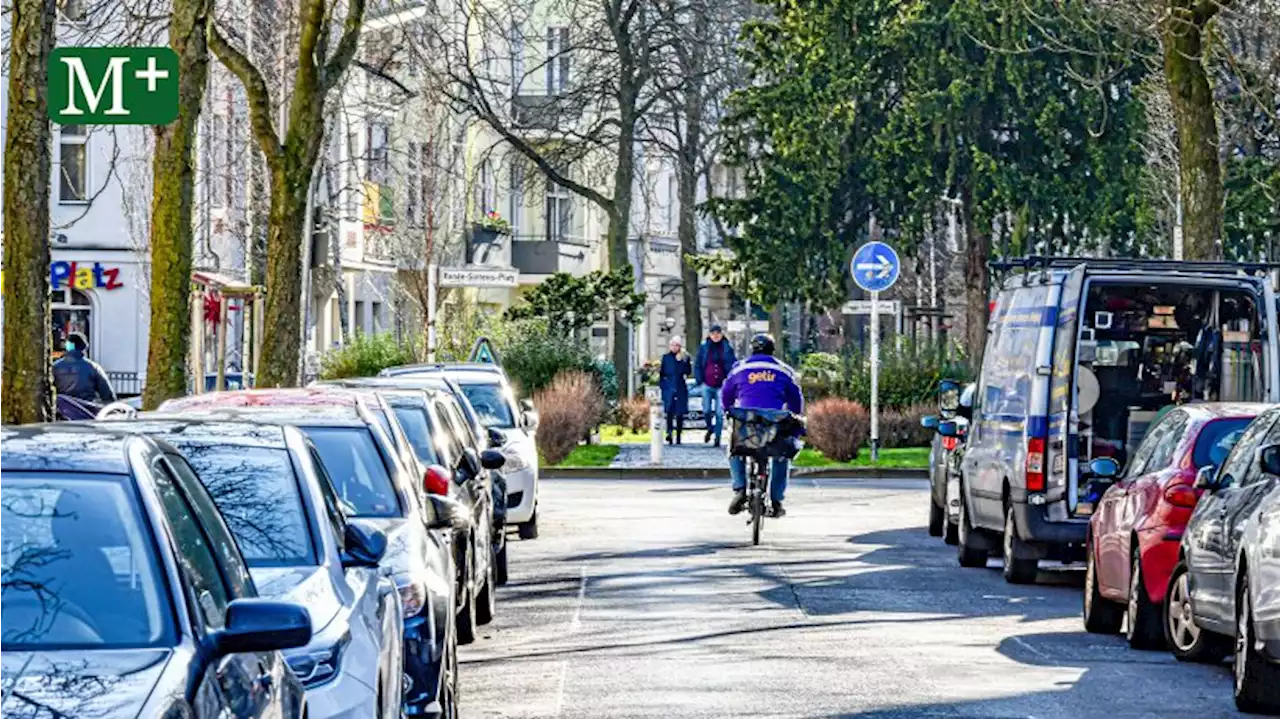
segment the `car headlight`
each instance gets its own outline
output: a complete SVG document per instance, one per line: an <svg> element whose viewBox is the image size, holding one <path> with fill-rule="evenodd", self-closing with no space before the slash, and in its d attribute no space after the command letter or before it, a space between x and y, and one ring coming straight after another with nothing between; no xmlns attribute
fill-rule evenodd
<svg viewBox="0 0 1280 719"><path fill-rule="evenodd" d="M395 574L393 578L400 597L403 609L403 616L407 619L418 615L426 604L428 595L425 583L416 579L410 574L406 573Z"/></svg>
<svg viewBox="0 0 1280 719"><path fill-rule="evenodd" d="M506 448L503 452L506 461L502 467L502 471L507 472L517 472L528 468L528 465L519 452L512 448Z"/></svg>
<svg viewBox="0 0 1280 719"><path fill-rule="evenodd" d="M339 672L342 655L351 641L351 635L349 629L332 645L313 649L296 654L286 656L288 664L305 688L312 688L332 680Z"/></svg>

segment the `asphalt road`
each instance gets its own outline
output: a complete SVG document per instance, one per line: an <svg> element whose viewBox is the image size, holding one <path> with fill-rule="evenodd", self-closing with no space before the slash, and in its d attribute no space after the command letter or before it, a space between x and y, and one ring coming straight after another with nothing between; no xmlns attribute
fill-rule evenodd
<svg viewBox="0 0 1280 719"><path fill-rule="evenodd" d="M1233 715L1229 667L1181 665L1164 652L1131 652L1120 638L1085 634L1079 616L1082 572L1043 565L1039 585L1019 588L1003 582L995 559L987 570L961 569L952 549L925 534L926 484L921 481L799 480L793 482L786 518L766 523L762 546L753 549L745 522L727 515L728 490L718 481L544 481L540 507L541 539L512 542L510 584L499 593L498 616L476 643L461 650L464 717L1099 717L1213 717Z"/></svg>

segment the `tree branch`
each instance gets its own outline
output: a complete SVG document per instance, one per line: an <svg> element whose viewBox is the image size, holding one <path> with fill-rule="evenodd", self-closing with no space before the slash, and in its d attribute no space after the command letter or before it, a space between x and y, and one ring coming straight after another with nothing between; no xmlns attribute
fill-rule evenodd
<svg viewBox="0 0 1280 719"><path fill-rule="evenodd" d="M357 67L364 70L370 74L393 85L399 90L409 97L416 97L417 93L406 86L394 77L384 71L365 62L357 59L353 59L352 64Z"/></svg>
<svg viewBox="0 0 1280 719"><path fill-rule="evenodd" d="M280 141L271 120L271 100L269 90L261 73L246 56L233 47L221 34L214 21L210 18L208 37L209 47L224 65L239 78L245 88L250 110L250 125L270 168L275 172L281 160Z"/></svg>
<svg viewBox="0 0 1280 719"><path fill-rule="evenodd" d="M349 0L348 11L344 25L343 34L332 57L325 63L322 79L322 87L326 92L334 87L352 61L355 55L363 23L366 0Z"/></svg>

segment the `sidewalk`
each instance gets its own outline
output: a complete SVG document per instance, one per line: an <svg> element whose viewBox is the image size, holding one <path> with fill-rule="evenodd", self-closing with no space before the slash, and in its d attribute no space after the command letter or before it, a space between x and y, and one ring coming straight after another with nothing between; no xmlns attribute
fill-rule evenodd
<svg viewBox="0 0 1280 719"><path fill-rule="evenodd" d="M723 446L717 448L710 444L706 444L690 442L682 445L663 445L661 468L713 469L727 469L727 449ZM651 448L649 444L620 444L619 452L610 465L610 469L633 468L651 468L655 466L650 462Z"/></svg>

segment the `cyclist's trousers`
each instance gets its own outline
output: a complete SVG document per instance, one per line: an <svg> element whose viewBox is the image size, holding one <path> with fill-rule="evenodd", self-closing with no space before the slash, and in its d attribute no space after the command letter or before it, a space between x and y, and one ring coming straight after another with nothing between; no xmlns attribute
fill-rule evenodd
<svg viewBox="0 0 1280 719"><path fill-rule="evenodd" d="M770 458L770 497L772 501L779 502L783 501L788 481L790 464L789 460L778 458ZM747 466L745 457L737 456L730 456L730 468L732 480L732 486L735 491L745 489L747 481Z"/></svg>

